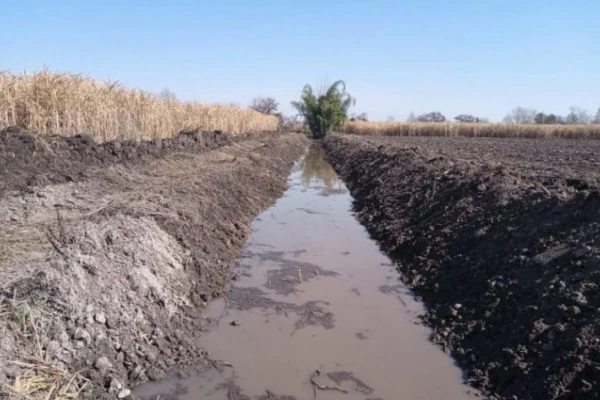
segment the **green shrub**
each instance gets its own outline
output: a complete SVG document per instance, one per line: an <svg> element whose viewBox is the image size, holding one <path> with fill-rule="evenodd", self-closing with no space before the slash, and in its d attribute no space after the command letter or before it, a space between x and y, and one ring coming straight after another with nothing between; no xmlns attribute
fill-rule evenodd
<svg viewBox="0 0 600 400"><path fill-rule="evenodd" d="M292 102L292 106L302 115L314 139L320 139L324 137L333 129L338 129L342 127L348 119L348 111L350 107L354 105L355 101L346 91L346 86L344 81L340 80L329 86L325 92L319 95L314 93L313 89L310 85L306 85L303 89L301 100L296 102Z"/></svg>

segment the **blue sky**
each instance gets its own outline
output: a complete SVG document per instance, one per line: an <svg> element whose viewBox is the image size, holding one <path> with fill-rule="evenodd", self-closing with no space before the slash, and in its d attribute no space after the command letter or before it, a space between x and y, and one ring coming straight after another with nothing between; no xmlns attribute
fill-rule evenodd
<svg viewBox="0 0 600 400"><path fill-rule="evenodd" d="M354 112L367 112L371 119L406 118L409 112L421 113L438 110L450 117L465 112L499 121L514 106L526 106L566 115L569 106L579 106L594 112L600 105L600 22L600 2L596 0L431 0L427 1L373 0L308 0L198 1L186 0L162 1L62 1L22 0L3 3L0 69L16 72L37 70L45 66L55 70L81 73L105 80L110 78L129 86L158 92L166 86L183 99L247 105L254 96L267 95L277 98L284 112L292 112L288 102L297 98L304 84L345 79L350 93L358 99Z"/></svg>

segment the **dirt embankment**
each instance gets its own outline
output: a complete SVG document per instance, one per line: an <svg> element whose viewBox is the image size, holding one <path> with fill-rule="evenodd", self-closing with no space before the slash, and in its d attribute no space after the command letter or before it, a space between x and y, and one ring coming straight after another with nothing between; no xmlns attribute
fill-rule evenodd
<svg viewBox="0 0 600 400"><path fill-rule="evenodd" d="M192 343L205 301L221 294L230 277L230 271L249 232L253 217L275 200L284 190L289 169L306 147L306 139L299 135L260 135L233 139L227 135L191 133L172 140L137 144L116 142L97 145L83 137L45 140L14 129L0 133L1 178L4 189L0 198L0 392L15 398L68 398L81 390L82 398L126 398L133 385L148 379L159 379L171 368L197 362L207 356Z"/></svg>
<svg viewBox="0 0 600 400"><path fill-rule="evenodd" d="M499 398L514 399L597 399L600 387L600 172L597 168L600 158L600 143L586 141L423 138L374 138L333 136L324 141L329 160L346 181L354 197L358 217L384 249L396 260L404 281L413 288L430 308L424 319L434 330L432 339L453 355L466 370L472 384Z"/></svg>
<svg viewBox="0 0 600 400"><path fill-rule="evenodd" d="M219 148L251 137L256 138L271 136L271 133L263 133L231 135L217 131L211 132L185 132L172 139L159 139L144 142L115 140L103 143L96 143L90 135L78 135L70 137L54 136L38 136L18 127L10 127L0 131L0 197L6 190L22 190L32 186L40 186L57 183L80 181L87 178L87 172L101 166L107 166L120 163L126 165L162 157L173 152L198 153Z"/></svg>

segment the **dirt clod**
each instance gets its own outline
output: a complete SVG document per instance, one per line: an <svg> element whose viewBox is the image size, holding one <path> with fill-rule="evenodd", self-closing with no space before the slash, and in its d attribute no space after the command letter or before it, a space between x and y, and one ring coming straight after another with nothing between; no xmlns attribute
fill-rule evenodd
<svg viewBox="0 0 600 400"><path fill-rule="evenodd" d="M359 379L355 377L353 373L345 371L339 371L335 372L327 373L327 377L338 384L342 384L343 382L350 381L354 383L356 391L367 395L371 394L374 390L369 386Z"/></svg>

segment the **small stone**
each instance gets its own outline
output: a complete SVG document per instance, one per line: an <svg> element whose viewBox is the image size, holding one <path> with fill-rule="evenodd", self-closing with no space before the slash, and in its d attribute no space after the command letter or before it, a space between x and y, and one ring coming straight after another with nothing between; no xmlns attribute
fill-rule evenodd
<svg viewBox="0 0 600 400"><path fill-rule="evenodd" d="M59 354L63 351L62 350L60 343L57 341L50 341L47 346L47 351L55 355Z"/></svg>
<svg viewBox="0 0 600 400"><path fill-rule="evenodd" d="M235 326L240 326L241 324L242 323L238 320L233 320L230 324L230 325Z"/></svg>
<svg viewBox="0 0 600 400"><path fill-rule="evenodd" d="M104 314L105 313L97 313L95 316L96 323L97 322L101 324L105 324L106 322L106 318Z"/></svg>
<svg viewBox="0 0 600 400"><path fill-rule="evenodd" d="M82 341L89 345L91 342L91 335L86 330L81 328L77 328L75 332L74 338L77 340Z"/></svg>
<svg viewBox="0 0 600 400"><path fill-rule="evenodd" d="M111 368L113 366L112 365L108 359L108 358L104 356L97 359L94 365L98 370L105 371Z"/></svg>
<svg viewBox="0 0 600 400"><path fill-rule="evenodd" d="M76 342L76 347L78 348L82 348L86 346L84 345L86 345L84 341L79 340L79 341Z"/></svg>
<svg viewBox="0 0 600 400"><path fill-rule="evenodd" d="M463 308L462 307L462 304L458 303L457 303L455 304L454 304L453 308L458 310L459 309Z"/></svg>
<svg viewBox="0 0 600 400"><path fill-rule="evenodd" d="M577 258L580 258L584 256L589 252L591 251L591 248L589 246L585 246L575 251L573 255Z"/></svg>
<svg viewBox="0 0 600 400"><path fill-rule="evenodd" d="M136 365L134 369L132 370L130 374L130 378L134 380L139 379L143 372L143 368L139 365Z"/></svg>
<svg viewBox="0 0 600 400"><path fill-rule="evenodd" d="M165 377L165 373L160 370L156 368L150 368L147 372L146 374L149 380L150 379L152 381L157 381L162 379Z"/></svg>
<svg viewBox="0 0 600 400"><path fill-rule="evenodd" d="M95 337L96 342L100 342L105 340L107 339L106 335L102 332L99 332Z"/></svg>
<svg viewBox="0 0 600 400"><path fill-rule="evenodd" d="M88 313L92 313L93 309L93 305L89 304L88 306L87 304L86 311Z"/></svg>
<svg viewBox="0 0 600 400"><path fill-rule="evenodd" d="M114 391L118 391L122 389L123 387L121 383L118 380L113 377L110 382L110 390L114 392Z"/></svg>
<svg viewBox="0 0 600 400"><path fill-rule="evenodd" d="M69 349L71 346L69 336L66 332L62 332L59 336L59 340L62 347L66 349Z"/></svg>
<svg viewBox="0 0 600 400"><path fill-rule="evenodd" d="M117 396L118 399L123 399L129 397L131 395L131 391L128 389L124 389L120 391Z"/></svg>
<svg viewBox="0 0 600 400"><path fill-rule="evenodd" d="M153 351L148 351L150 352L147 352L145 357L147 361L152 363L157 361L158 355L157 353Z"/></svg>

